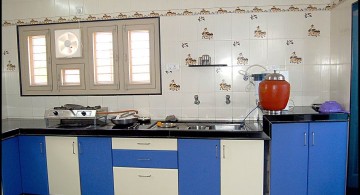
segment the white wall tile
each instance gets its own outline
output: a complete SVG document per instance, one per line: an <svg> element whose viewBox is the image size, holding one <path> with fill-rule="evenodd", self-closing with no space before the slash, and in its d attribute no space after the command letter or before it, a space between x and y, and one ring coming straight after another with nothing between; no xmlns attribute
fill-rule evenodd
<svg viewBox="0 0 360 195"><path fill-rule="evenodd" d="M181 91L184 92L198 92L199 83L201 68L199 67L183 67L181 71Z"/></svg>
<svg viewBox="0 0 360 195"><path fill-rule="evenodd" d="M233 46L232 43L232 41L215 41L215 45L214 58L213 63L216 64L227 64L225 65L231 66L232 64L232 55L231 51Z"/></svg>
<svg viewBox="0 0 360 195"><path fill-rule="evenodd" d="M250 40L250 49L249 64L252 65L254 64L265 65L267 64L268 48L267 43L268 45L267 40Z"/></svg>
<svg viewBox="0 0 360 195"><path fill-rule="evenodd" d="M316 65L312 66L304 65L304 71L302 77L303 86L302 87L303 92L319 92L321 88L321 67L320 65Z"/></svg>
<svg viewBox="0 0 360 195"><path fill-rule="evenodd" d="M287 41L286 39L270 39L272 40L268 40L268 63L266 64L271 65L285 65L288 58L287 49L286 45Z"/></svg>
<svg viewBox="0 0 360 195"><path fill-rule="evenodd" d="M232 18L231 20L232 22L232 32L231 30L232 40L240 41L238 40L245 40L249 39L252 34L248 34L250 33L250 14L246 14L242 13L241 14L233 13L231 14Z"/></svg>
<svg viewBox="0 0 360 195"><path fill-rule="evenodd" d="M165 100L165 96L161 95L150 95L149 98L149 107L152 108L160 109L164 109L164 113L165 111L165 106L166 108Z"/></svg>
<svg viewBox="0 0 360 195"><path fill-rule="evenodd" d="M115 9L115 10L113 11L118 12L120 13L125 12L133 11L131 5L132 7L131 2L133 2L133 0L123 0L119 1L117 0L113 0L113 5ZM100 0L99 2L101 2Z"/></svg>
<svg viewBox="0 0 360 195"><path fill-rule="evenodd" d="M88 106L102 106L102 96L87 96Z"/></svg>
<svg viewBox="0 0 360 195"><path fill-rule="evenodd" d="M214 40L220 40L222 41L227 40L231 41L232 35L232 24L233 24L232 20L232 16L229 14L220 14L215 16L214 17Z"/></svg>
<svg viewBox="0 0 360 195"><path fill-rule="evenodd" d="M215 92L221 92L226 91L231 92L232 90L232 75L233 77L232 71L232 67L219 67L221 68L216 68L215 75ZM227 83L225 84L230 85L230 88L227 90L225 90L221 89L220 84L223 83Z"/></svg>
<svg viewBox="0 0 360 195"><path fill-rule="evenodd" d="M135 96L134 97L134 108L136 109L145 108L149 108L150 104L149 97L149 95L137 95Z"/></svg>
<svg viewBox="0 0 360 195"><path fill-rule="evenodd" d="M134 109L134 96L118 96L117 99L118 106L119 110L123 110Z"/></svg>
<svg viewBox="0 0 360 195"><path fill-rule="evenodd" d="M166 117L166 112L165 108L150 108L149 111L149 115L146 116L150 116L152 120L164 120Z"/></svg>
<svg viewBox="0 0 360 195"><path fill-rule="evenodd" d="M215 78L215 68L213 67L208 67L200 68L199 66L198 81L198 92L214 92Z"/></svg>
<svg viewBox="0 0 360 195"><path fill-rule="evenodd" d="M178 20L180 28L180 33L175 34L175 35L179 35L180 40L184 42L195 41L197 41L199 36L198 33L197 28L198 30L198 25L199 21L197 20L198 18L198 16L179 16L179 20Z"/></svg>
<svg viewBox="0 0 360 195"><path fill-rule="evenodd" d="M102 96L102 105L100 106L104 107L108 107L108 111L119 111L118 103L117 98L116 96Z"/></svg>

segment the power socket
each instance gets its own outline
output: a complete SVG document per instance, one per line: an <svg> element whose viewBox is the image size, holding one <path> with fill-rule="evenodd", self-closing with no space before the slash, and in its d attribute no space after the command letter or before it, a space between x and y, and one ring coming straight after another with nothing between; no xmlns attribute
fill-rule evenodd
<svg viewBox="0 0 360 195"><path fill-rule="evenodd" d="M180 70L179 65L175 64L167 64L166 66L166 70L170 71L179 70L179 68Z"/></svg>

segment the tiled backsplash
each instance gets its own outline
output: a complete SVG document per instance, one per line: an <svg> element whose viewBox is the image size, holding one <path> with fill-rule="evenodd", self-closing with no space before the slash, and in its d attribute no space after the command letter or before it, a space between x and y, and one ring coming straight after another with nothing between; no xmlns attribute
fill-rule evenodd
<svg viewBox="0 0 360 195"><path fill-rule="evenodd" d="M14 64L18 66L17 55L16 27L13 25L3 26L3 49L10 53L3 56L3 74L2 78L5 83L2 90L7 110L3 111L3 118L42 118L45 109L69 103L79 104L108 106L111 111L130 109L138 109L141 115L149 115L155 119L164 119L166 115L174 114L181 119L242 119L256 106L254 86L243 79L243 75L239 74L239 70L245 70L252 65L259 64L269 69L285 70L289 71L289 81L291 85L291 100L296 106L307 105L314 103L321 103L330 99L330 10L315 11L256 12L197 15L160 16L161 39L162 95L118 96L76 96L42 97L20 97L18 68L13 71L9 71L4 68L9 60ZM237 6L263 5L264 1L207 1L194 7L187 1L166 1L171 7L167 8L162 1L158 0L150 4L157 4L166 9L172 9L180 4L181 9L202 7L211 9L210 2L217 7L230 7ZM198 62L199 58L204 54L211 56L211 64L227 64L227 67L189 67L186 59L190 57ZM104 13L98 9L92 8L93 4L82 2L86 13ZM55 5L46 5L65 15L66 11L59 8L56 3L64 3L68 5L69 1L55 0ZM260 73L264 69L257 67L249 69L249 73ZM323 8L331 1L323 0L318 0ZM5 19L14 19L14 13L6 13ZM148 11L153 8L142 8L139 3L138 11ZM108 12L127 11L135 11L134 9L124 10L112 10ZM196 94L199 98L200 104L194 104ZM7 6L15 4L10 1L3 1ZM256 111L249 116L253 119L258 115ZM226 95L230 95L230 103L226 104ZM30 18L35 16L25 15L20 18ZM71 0L69 10L75 6ZM170 67L179 67L174 70ZM284 3L275 5L288 5ZM105 5L99 6L105 9ZM109 1L98 1L104 3Z"/></svg>

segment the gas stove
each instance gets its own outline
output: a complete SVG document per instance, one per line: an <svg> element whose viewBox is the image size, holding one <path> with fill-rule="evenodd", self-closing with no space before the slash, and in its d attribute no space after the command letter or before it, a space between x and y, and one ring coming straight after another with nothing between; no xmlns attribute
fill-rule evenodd
<svg viewBox="0 0 360 195"><path fill-rule="evenodd" d="M106 124L107 115L102 114L98 114L98 112L107 112L109 108L98 106L85 106L74 104L65 104L65 105L45 110L44 119L45 117L47 127L60 127L64 128L77 127L85 127L91 125L95 126L98 125ZM100 118L103 118L102 123Z"/></svg>
<svg viewBox="0 0 360 195"><path fill-rule="evenodd" d="M91 106L84 106L73 104L65 104L64 106L56 107L46 110L45 113L44 118L47 119L95 119L100 116L96 113L98 112L107 112L108 108L107 107L95 106L89 107Z"/></svg>

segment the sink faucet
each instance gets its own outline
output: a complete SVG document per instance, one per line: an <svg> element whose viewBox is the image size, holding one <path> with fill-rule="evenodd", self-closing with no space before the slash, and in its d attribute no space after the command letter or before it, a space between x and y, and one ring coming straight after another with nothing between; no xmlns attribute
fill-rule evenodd
<svg viewBox="0 0 360 195"><path fill-rule="evenodd" d="M230 95L226 95L226 104L230 104L231 100L230 102Z"/></svg>
<svg viewBox="0 0 360 195"><path fill-rule="evenodd" d="M200 101L197 94L196 96L195 94L194 99L195 99L194 104L199 105L200 103Z"/></svg>

